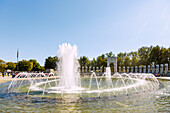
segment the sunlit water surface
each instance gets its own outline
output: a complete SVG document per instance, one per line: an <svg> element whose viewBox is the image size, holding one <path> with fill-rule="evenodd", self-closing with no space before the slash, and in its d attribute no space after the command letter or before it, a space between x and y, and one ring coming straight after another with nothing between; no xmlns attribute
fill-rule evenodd
<svg viewBox="0 0 170 113"><path fill-rule="evenodd" d="M140 113L147 112L170 112L170 81L162 81L161 79L160 83L164 85L161 89L147 93L137 94L119 97L117 97L113 99L107 100L109 99L96 99L95 101L87 102L89 101L77 102L64 102L53 99L55 98L50 99L45 97L40 99L37 97L30 98L26 98L23 94L15 96L16 95L10 95L6 93L5 92L5 91L8 86L10 82L0 84L0 112L43 112L87 112L94 112L92 113L99 112L111 113L114 112L142 112Z"/></svg>

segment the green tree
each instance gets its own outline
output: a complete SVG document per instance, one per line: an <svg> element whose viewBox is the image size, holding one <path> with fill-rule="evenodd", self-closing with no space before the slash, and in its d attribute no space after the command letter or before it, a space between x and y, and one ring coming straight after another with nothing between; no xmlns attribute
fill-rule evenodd
<svg viewBox="0 0 170 113"><path fill-rule="evenodd" d="M131 61L130 58L131 57L126 56L125 59L124 63L125 67L130 66Z"/></svg>
<svg viewBox="0 0 170 113"><path fill-rule="evenodd" d="M33 63L33 66L32 71L40 71L41 67L39 63L34 59L31 59L28 61Z"/></svg>
<svg viewBox="0 0 170 113"><path fill-rule="evenodd" d="M45 70L44 66L40 66L40 71L42 72L46 71Z"/></svg>
<svg viewBox="0 0 170 113"><path fill-rule="evenodd" d="M14 70L15 71L19 71L17 70L18 66L17 68L18 64L19 63L14 63L16 66Z"/></svg>
<svg viewBox="0 0 170 113"><path fill-rule="evenodd" d="M162 47L160 51L160 63L162 64L170 62L168 60L170 57L170 48L166 49L167 48Z"/></svg>
<svg viewBox="0 0 170 113"><path fill-rule="evenodd" d="M0 59L0 64L5 64L5 61L4 61Z"/></svg>
<svg viewBox="0 0 170 113"><path fill-rule="evenodd" d="M149 56L151 52L152 46L150 47L142 47L138 49L139 59L139 65L148 65L149 63Z"/></svg>
<svg viewBox="0 0 170 113"><path fill-rule="evenodd" d="M124 62L126 55L127 57L127 55L126 51L125 53L121 53L121 51L117 56L117 57L121 57Z"/></svg>
<svg viewBox="0 0 170 113"><path fill-rule="evenodd" d="M91 67L96 67L97 66L97 62L95 58L93 58L93 61L92 59L90 63Z"/></svg>
<svg viewBox="0 0 170 113"><path fill-rule="evenodd" d="M4 72L7 66L5 62L6 61L4 61L0 59L0 72Z"/></svg>
<svg viewBox="0 0 170 113"><path fill-rule="evenodd" d="M18 62L19 71L31 71L33 67L33 63L26 60L23 60Z"/></svg>
<svg viewBox="0 0 170 113"><path fill-rule="evenodd" d="M107 56L104 55L106 54L102 54L100 57L106 61L107 61Z"/></svg>
<svg viewBox="0 0 170 113"><path fill-rule="evenodd" d="M132 57L132 62L131 60L132 64L130 65L134 66L137 66L138 64L138 58L135 56Z"/></svg>
<svg viewBox="0 0 170 113"><path fill-rule="evenodd" d="M161 61L160 57L161 59L160 54L161 56L160 52L160 48L157 44L157 46L152 48L150 55L149 61L151 62L155 62L155 64L157 64L161 63Z"/></svg>
<svg viewBox="0 0 170 113"><path fill-rule="evenodd" d="M97 62L96 66L99 67L103 66L102 67L108 66L107 65L107 59L105 57L99 56L97 58L96 64Z"/></svg>
<svg viewBox="0 0 170 113"><path fill-rule="evenodd" d="M16 67L16 64L12 62L7 62L9 63L5 63L7 64L7 68L13 71Z"/></svg>
<svg viewBox="0 0 170 113"><path fill-rule="evenodd" d="M117 66L119 69L119 66L123 66L123 61L122 57L117 57Z"/></svg>
<svg viewBox="0 0 170 113"><path fill-rule="evenodd" d="M49 56L51 57L49 57L46 59L45 60L45 69L55 69L53 70L57 69L57 64L59 61L58 57L57 56L53 57Z"/></svg>
<svg viewBox="0 0 170 113"><path fill-rule="evenodd" d="M139 57L138 54L138 52L134 51L136 52L130 51L132 52L128 53L127 57L128 55L131 59L134 55L137 59Z"/></svg>
<svg viewBox="0 0 170 113"><path fill-rule="evenodd" d="M116 55L111 52L105 54L107 58L108 57L116 57L114 56Z"/></svg>
<svg viewBox="0 0 170 113"><path fill-rule="evenodd" d="M81 58L80 56L79 62L81 67L88 67L90 64L90 60L87 58L89 57L83 56Z"/></svg>

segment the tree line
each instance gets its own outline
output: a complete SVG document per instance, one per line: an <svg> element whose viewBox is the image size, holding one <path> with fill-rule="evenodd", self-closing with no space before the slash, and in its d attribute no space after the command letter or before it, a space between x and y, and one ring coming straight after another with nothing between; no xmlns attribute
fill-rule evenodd
<svg viewBox="0 0 170 113"><path fill-rule="evenodd" d="M144 46L138 49L138 51L132 51L128 53L123 53L121 52L117 54L117 65L118 69L120 67L126 66L124 67L131 66L139 66L150 65L154 62L156 64L162 64L169 63L170 53L170 48L161 47L157 45L158 46L153 47L153 46L148 47ZM108 52L110 53L103 54L97 57L96 59L94 58L91 60L87 59L89 58L85 56L80 57L79 62L81 67L106 67L107 65L107 57L115 57L115 54L111 53L113 52ZM113 71L113 69L114 67L112 63L110 66Z"/></svg>
<svg viewBox="0 0 170 113"><path fill-rule="evenodd" d="M19 63L7 62L6 62L2 60L0 60L0 72L4 72L5 70L10 69L12 71L45 71L45 70L44 66L40 66L40 64L34 59L29 59L31 60L26 61L28 60L24 60L17 62Z"/></svg>
<svg viewBox="0 0 170 113"><path fill-rule="evenodd" d="M170 52L170 48L161 47L157 45L158 46L153 47L153 46L148 47L144 46L138 49L138 51L132 51L128 53L121 53L123 52L118 53L116 57L117 57L117 68L125 66L125 67L130 66L138 66L151 65L154 61L154 64L163 64L168 63L169 65ZM84 56L80 57L79 62L81 67L106 67L107 65L107 57L115 57L115 54L111 53L113 52L108 52L110 53L103 54L97 57L98 58L94 58L91 60L89 60L88 57ZM112 63L110 66L112 71L114 67Z"/></svg>
<svg viewBox="0 0 170 113"><path fill-rule="evenodd" d="M140 48L136 51L132 51L128 53L123 53L121 52L117 54L117 67L122 66L120 67L126 66L124 67L131 66L136 66L151 65L153 61L156 64L163 64L168 63L169 65L170 52L170 48L161 47L157 45L158 46L153 47L153 46L148 47L144 46ZM22 71L45 71L45 69L52 69L57 70L57 63L59 60L59 58L57 56L53 57L49 56L49 57L45 59L45 63L44 66L40 66L40 64L34 59L30 59L29 61L25 60L19 61L17 65L17 63L9 62L6 63L5 61L1 60L0 61L0 72L2 72L6 69L9 69L15 71L17 70ZM113 52L109 52L109 53L102 54L96 58L94 58L91 60L86 56L82 56L78 59L81 68L84 67L106 67L107 65L107 57L115 57L115 55ZM112 71L114 67L113 64L110 64L111 69Z"/></svg>
<svg viewBox="0 0 170 113"><path fill-rule="evenodd" d="M96 67L106 67L107 65L107 57L117 57L117 65L118 69L120 65L122 68L123 66L127 67L128 66L138 66L151 65L153 61L156 64L163 64L168 63L169 65L170 52L170 48L161 47L157 45L158 46L153 47L153 46L148 47L144 46L140 48L136 51L132 51L128 53L123 53L121 52L117 54L117 56L112 52L107 53L103 54L102 54L96 58L94 58L91 60L86 56L82 56L78 59L79 61L80 67L82 70L82 67ZM58 63L59 59L57 56L53 57L49 56L45 61L45 69L57 69L57 61ZM114 68L114 65L112 64L110 64L111 69L113 72Z"/></svg>

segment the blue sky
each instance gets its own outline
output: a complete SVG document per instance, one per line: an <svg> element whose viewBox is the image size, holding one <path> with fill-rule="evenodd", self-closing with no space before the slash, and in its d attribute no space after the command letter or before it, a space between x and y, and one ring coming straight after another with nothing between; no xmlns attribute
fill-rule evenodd
<svg viewBox="0 0 170 113"><path fill-rule="evenodd" d="M16 52L19 47L19 60L23 60L36 59L42 65L44 65L45 59L49 56L53 56L57 55L58 48L62 43L66 43L77 44L79 52L79 56L87 56L91 59L100 55L104 53L112 51L114 53L135 51L142 46L151 46L149 45L157 46L155 45L163 46L168 48L170 45L170 0L0 0L0 58L7 62L11 61L16 63Z"/></svg>

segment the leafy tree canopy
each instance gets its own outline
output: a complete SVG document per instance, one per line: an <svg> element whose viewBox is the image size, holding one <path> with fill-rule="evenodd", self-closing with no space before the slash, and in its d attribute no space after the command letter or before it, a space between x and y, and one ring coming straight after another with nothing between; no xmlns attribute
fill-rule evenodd
<svg viewBox="0 0 170 113"><path fill-rule="evenodd" d="M19 71L31 71L33 67L33 63L26 60L23 60L18 62Z"/></svg>
<svg viewBox="0 0 170 113"><path fill-rule="evenodd" d="M50 57L52 56L48 57L49 58L45 59L45 69L56 69L57 67L57 63L59 60L57 56L55 57Z"/></svg>
<svg viewBox="0 0 170 113"><path fill-rule="evenodd" d="M41 69L41 67L39 63L34 59L31 59L28 61L33 63L33 66L32 71L40 71Z"/></svg>
<svg viewBox="0 0 170 113"><path fill-rule="evenodd" d="M16 64L12 62L7 62L9 63L5 63L7 64L7 68L11 70L14 70L16 68Z"/></svg>

